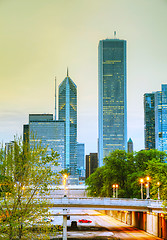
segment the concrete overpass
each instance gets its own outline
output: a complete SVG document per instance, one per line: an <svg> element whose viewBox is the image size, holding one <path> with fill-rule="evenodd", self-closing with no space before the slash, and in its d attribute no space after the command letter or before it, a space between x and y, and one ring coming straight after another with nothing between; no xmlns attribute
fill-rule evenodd
<svg viewBox="0 0 167 240"><path fill-rule="evenodd" d="M143 200L139 199L102 198L88 198L84 197L80 198L69 198L67 197L57 198L48 196L44 198L48 200L48 206L56 208L63 208L63 239L66 240L67 238L67 219L68 209L72 210L73 209L91 209L101 211L115 218L128 224L136 227L163 239L167 239L167 221L165 218L164 212L163 201L148 199Z"/></svg>
<svg viewBox="0 0 167 240"><path fill-rule="evenodd" d="M66 197L58 198L51 198L47 197L46 199L48 200L48 205L49 205L56 208L62 208L79 209L83 209L104 210L115 210L122 211L120 210L128 211L145 212L149 211L150 212L161 213L164 211L163 208L163 201L148 199L141 200L139 199L135 199L105 198L70 198Z"/></svg>

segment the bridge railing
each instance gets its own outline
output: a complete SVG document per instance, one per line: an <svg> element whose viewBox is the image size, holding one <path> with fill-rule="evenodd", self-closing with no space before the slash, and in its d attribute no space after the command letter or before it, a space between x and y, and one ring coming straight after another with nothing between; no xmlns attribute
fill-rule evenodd
<svg viewBox="0 0 167 240"><path fill-rule="evenodd" d="M61 198L52 198L48 199L51 203L59 205L65 204L72 205L102 205L117 206L142 207L158 208L162 208L162 201L160 201L148 199L143 200L139 199L129 199L121 198L123 199L103 198L70 198L65 197Z"/></svg>

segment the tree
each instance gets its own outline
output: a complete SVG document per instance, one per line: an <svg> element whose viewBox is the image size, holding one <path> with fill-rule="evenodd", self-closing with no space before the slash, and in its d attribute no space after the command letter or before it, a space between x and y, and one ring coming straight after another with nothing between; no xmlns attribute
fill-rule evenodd
<svg viewBox="0 0 167 240"><path fill-rule="evenodd" d="M147 168L145 172L146 175L150 176L151 180L150 185L150 193L152 198L157 199L158 199L158 189L159 187L160 197L161 199L166 200L167 198L167 163L163 162L159 159L152 159L149 163ZM158 184L159 182L159 186Z"/></svg>
<svg viewBox="0 0 167 240"><path fill-rule="evenodd" d="M165 162L166 155L164 152L156 150L150 150L148 151L144 150L137 152L131 153L127 153L122 150L116 150L112 152L108 156L104 158L104 166L98 169L85 181L88 186L88 191L91 196L95 196L112 197L112 184L119 184L119 197L136 198L141 198L139 178L145 178L148 174L151 178L151 198L157 198L157 191L158 187L156 183L161 182L161 199L167 199L167 165Z"/></svg>
<svg viewBox="0 0 167 240"><path fill-rule="evenodd" d="M58 166L58 154L52 150L51 156L47 156L47 148L42 148L42 146L34 141L33 147L32 145L30 149L29 143L23 142L19 139L15 139L8 152L2 146L0 152L0 168L1 180L0 189L1 193L0 204L0 212L1 220L0 231L3 235L3 239L8 239L12 240L17 239L33 239L33 234L31 237L30 226L34 225L39 217L43 215L45 216L48 211L47 202L40 198L49 191L49 185L57 184L59 177L58 173L57 173L52 170L52 166Z"/></svg>
<svg viewBox="0 0 167 240"><path fill-rule="evenodd" d="M104 184L103 177L105 168L104 166L100 168L97 168L95 172L91 174L89 178L86 179L86 184L88 185L87 192L88 190L88 195L91 196L97 197L99 196L103 196L102 192L101 191Z"/></svg>

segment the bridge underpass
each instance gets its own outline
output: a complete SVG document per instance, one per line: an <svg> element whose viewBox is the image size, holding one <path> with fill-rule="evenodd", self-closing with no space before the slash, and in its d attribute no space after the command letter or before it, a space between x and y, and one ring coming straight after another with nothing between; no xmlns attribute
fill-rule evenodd
<svg viewBox="0 0 167 240"><path fill-rule="evenodd" d="M105 213L118 219L122 221L124 215L125 223L139 228L144 230L149 233L167 240L167 225L166 221L164 217L164 211L162 205L163 202L149 199L148 200L130 199L96 198L69 198L65 197L61 198L51 198L47 197L48 205L54 208L60 208L64 209L63 218L63 240L67 239L67 221L68 209L86 209L90 210L91 209L101 211L105 211Z"/></svg>

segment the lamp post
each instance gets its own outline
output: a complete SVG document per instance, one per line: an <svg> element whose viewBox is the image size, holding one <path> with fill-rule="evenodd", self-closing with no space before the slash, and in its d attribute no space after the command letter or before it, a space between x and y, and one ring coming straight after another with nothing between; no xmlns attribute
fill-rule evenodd
<svg viewBox="0 0 167 240"><path fill-rule="evenodd" d="M150 199L149 191L149 187L150 177L148 175L146 178L147 184L145 185L146 187L146 191L147 195L146 198L149 199Z"/></svg>
<svg viewBox="0 0 167 240"><path fill-rule="evenodd" d="M66 198L67 194L67 180L68 176L69 175L65 174L63 176L63 182L65 193L64 197L65 196Z"/></svg>
<svg viewBox="0 0 167 240"><path fill-rule="evenodd" d="M112 185L113 189L113 198L115 198L115 191L116 185L114 184Z"/></svg>
<svg viewBox="0 0 167 240"><path fill-rule="evenodd" d="M118 184L114 185L116 186L116 198L118 198L118 189L119 185Z"/></svg>
<svg viewBox="0 0 167 240"><path fill-rule="evenodd" d="M160 182L157 182L158 190L158 200L160 200L160 191L159 193Z"/></svg>
<svg viewBox="0 0 167 240"><path fill-rule="evenodd" d="M141 187L141 198L143 201L143 187L144 179L142 178L140 179Z"/></svg>

